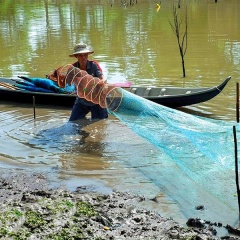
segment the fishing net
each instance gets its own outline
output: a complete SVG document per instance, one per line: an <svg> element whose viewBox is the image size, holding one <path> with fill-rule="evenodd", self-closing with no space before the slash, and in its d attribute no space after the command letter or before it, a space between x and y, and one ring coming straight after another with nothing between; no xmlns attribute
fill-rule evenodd
<svg viewBox="0 0 240 240"><path fill-rule="evenodd" d="M61 86L74 85L78 96L108 109L109 113L115 116L136 133L151 143L167 156L166 160L172 168L152 166L151 159L148 159L149 166L141 170L148 178L167 194L181 204L189 206L187 203L196 205L205 201L218 202L219 210L224 209L228 211L238 212L236 193L235 175L233 127L233 123L220 121L198 117L159 105L123 89L107 83L90 75L86 72L73 67L72 64L62 68L57 71L58 81ZM138 165L138 159L132 159L132 164ZM207 200L200 199L202 195L207 196ZM237 126L237 133L239 133L239 127ZM169 187L172 183L173 188Z"/></svg>
<svg viewBox="0 0 240 240"><path fill-rule="evenodd" d="M238 212L236 193L235 174L235 165L233 129L233 123L220 121L198 117L173 109L168 108L157 104L122 89L118 89L121 93L121 102L119 98L113 99L107 107L110 113L119 119L136 133L151 143L168 156L168 161L174 162L177 168L181 170L181 174L175 175L173 169L150 167L142 170L151 180L160 186L164 183L159 181L164 174L166 178L171 179L169 184L174 181L179 184L178 188L169 193L174 199L183 203L181 199L185 199L185 203L189 201L195 204L199 204L202 193L206 192L216 200L221 202L234 211ZM169 188L164 185L165 191ZM132 161L137 163L137 158ZM237 125L237 133L239 133L239 129Z"/></svg>
<svg viewBox="0 0 240 240"><path fill-rule="evenodd" d="M122 93L119 87L113 84L108 84L104 81L87 73L87 72L79 69L70 64L60 67L52 73L48 75L48 78L52 80L57 82L60 88L71 89L72 86L75 86L75 90L78 96L78 97L86 99L86 100L99 105L105 109L107 105L112 108L117 108L117 99L119 99L118 105L120 104L122 97ZM114 98L114 106L110 105L112 104Z"/></svg>
<svg viewBox="0 0 240 240"><path fill-rule="evenodd" d="M48 78L56 82L57 82L58 86L62 88L65 88L66 86L70 86L73 84L73 80L78 74L80 70L77 68L73 67L73 65L72 64L69 64L62 66L55 70L46 77Z"/></svg>

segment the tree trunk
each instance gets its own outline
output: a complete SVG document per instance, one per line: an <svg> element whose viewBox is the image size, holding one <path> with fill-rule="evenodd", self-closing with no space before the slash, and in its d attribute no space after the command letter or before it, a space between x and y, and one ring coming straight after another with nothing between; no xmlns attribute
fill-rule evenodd
<svg viewBox="0 0 240 240"><path fill-rule="evenodd" d="M182 67L183 73L183 77L186 77L185 64L184 59L182 59Z"/></svg>

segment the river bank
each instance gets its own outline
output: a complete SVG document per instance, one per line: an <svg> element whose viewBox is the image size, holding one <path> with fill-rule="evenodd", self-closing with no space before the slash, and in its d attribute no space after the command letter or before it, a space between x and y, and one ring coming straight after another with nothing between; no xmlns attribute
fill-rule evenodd
<svg viewBox="0 0 240 240"><path fill-rule="evenodd" d="M141 209L136 207L139 202L146 201L144 197L122 192L113 192L109 194L102 194L91 192L85 187L79 187L74 191L70 192L65 189L50 189L47 178L43 175L38 173L28 173L11 170L2 172L0 179L0 235L1 239L99 239L237 239L239 238L227 236L217 237L217 233L216 226L192 219L188 221L189 225L195 226L195 228L183 226L171 219L162 218L158 213L145 209Z"/></svg>

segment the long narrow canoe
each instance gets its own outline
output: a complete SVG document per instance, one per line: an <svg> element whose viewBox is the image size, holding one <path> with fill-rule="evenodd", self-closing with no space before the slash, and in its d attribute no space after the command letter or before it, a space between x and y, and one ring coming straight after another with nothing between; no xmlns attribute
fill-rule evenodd
<svg viewBox="0 0 240 240"><path fill-rule="evenodd" d="M133 93L156 103L175 108L176 107L186 106L200 103L205 102L215 97L220 94L231 78L229 75L220 85L212 87L190 88L168 87L154 87L132 86L128 88L123 88ZM75 99L77 95L71 94L49 93L37 92L22 90L17 90L13 87L15 83L14 79L6 78L0 78L0 101L7 101L27 103L33 103L33 96L34 96L36 104L63 106L67 106L72 107Z"/></svg>

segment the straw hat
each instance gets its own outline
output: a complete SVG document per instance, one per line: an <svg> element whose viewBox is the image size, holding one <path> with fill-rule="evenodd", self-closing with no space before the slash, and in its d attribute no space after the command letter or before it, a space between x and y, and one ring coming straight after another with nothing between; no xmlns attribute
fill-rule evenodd
<svg viewBox="0 0 240 240"><path fill-rule="evenodd" d="M81 54L82 52L82 54L86 53L91 54L95 52L92 50L85 44L79 43L81 44L76 44L74 48L74 53L70 54L69 57L75 57L76 54Z"/></svg>

